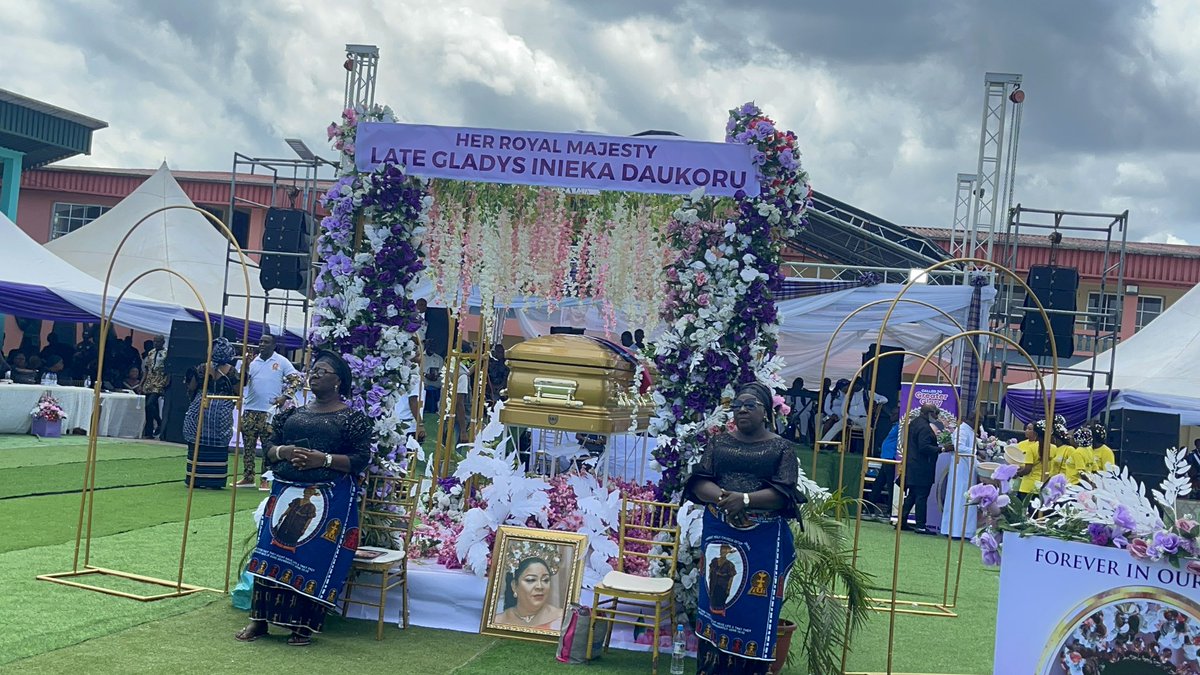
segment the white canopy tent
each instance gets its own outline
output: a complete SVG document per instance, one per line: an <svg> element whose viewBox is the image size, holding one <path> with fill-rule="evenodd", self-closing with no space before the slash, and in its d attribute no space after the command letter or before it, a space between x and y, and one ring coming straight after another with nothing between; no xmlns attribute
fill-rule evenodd
<svg viewBox="0 0 1200 675"><path fill-rule="evenodd" d="M818 382L827 345L838 325L855 310L875 301L885 301L860 312L843 327L833 345L825 372L834 379L851 376L860 366L862 353L877 341L879 327L891 304L904 286L898 284L881 284L870 287L859 287L782 301L778 303L781 322L779 352L787 363L781 374L787 380L802 376L807 382ZM938 309L903 300L895 307L884 335L884 344L925 354L945 337L959 333L961 329L937 310L947 313L963 327L967 326L972 293L971 286L917 285L910 287L904 299L926 303ZM566 325L585 328L591 334L603 334L608 328L597 304L589 301L565 300L551 313L543 299L518 297L509 305L525 337L548 334L551 325ZM995 295L995 288L985 286L982 290L980 317L988 317ZM414 296L427 298L434 307L439 304L434 295L432 283L425 279ZM618 333L637 327L626 325L619 313L614 331ZM477 289L467 303L472 307L480 307L480 298ZM937 370L930 366L926 375L936 376ZM651 336L657 331L651 327L644 327Z"/></svg>
<svg viewBox="0 0 1200 675"><path fill-rule="evenodd" d="M103 303L103 283L77 269L32 239L4 215L0 213L0 240L6 241L6 262L0 269L0 310L14 315L53 320L76 321L96 320L103 315L103 308L112 307L120 293L120 288L110 288L107 305ZM193 317L180 306L162 302L129 292L117 307L113 321L120 325L152 333L169 332L173 320L194 321Z"/></svg>
<svg viewBox="0 0 1200 675"><path fill-rule="evenodd" d="M226 283L227 240L204 215L188 209L172 209L155 214L139 227L124 245L113 269L112 284L121 289L141 273L159 267L167 268L184 276L196 287L208 312L213 315L221 314ZM158 171L112 209L87 225L47 243L46 248L92 277L103 281L117 245L135 224L149 213L166 206L195 206L172 176L165 162ZM168 273L154 273L138 281L134 289L139 293L162 302L197 310L202 309L195 295L181 279ZM265 321L277 331L282 327L300 337L305 333L304 318L299 308L272 304ZM250 321L263 322L264 316L262 297L266 295L259 281L259 268L250 261ZM229 265L228 292L236 296L247 295L240 265ZM231 297L225 314L239 320L245 313L245 297ZM272 297L282 302L284 291L272 291Z"/></svg>
<svg viewBox="0 0 1200 675"><path fill-rule="evenodd" d="M1145 327L1115 347L1077 365L1073 369L1107 371L1111 364L1114 369L1112 384L1114 396L1108 408L1180 414L1180 423L1185 426L1200 425L1200 391L1196 388L1200 379L1200 286L1196 286ZM1090 389L1084 376L1067 374L1057 379L1057 392L1086 392ZM1035 379L1010 386L1010 390L1036 390L1040 386ZM1106 388L1104 382L1096 381L1094 388L1099 394ZM1051 384L1047 375L1046 385Z"/></svg>

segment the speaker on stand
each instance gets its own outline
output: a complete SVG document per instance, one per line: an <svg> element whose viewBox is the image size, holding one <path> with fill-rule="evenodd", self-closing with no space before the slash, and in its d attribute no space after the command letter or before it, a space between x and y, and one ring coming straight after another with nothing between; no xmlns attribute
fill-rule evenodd
<svg viewBox="0 0 1200 675"><path fill-rule="evenodd" d="M276 289L308 292L311 266L310 234L314 228L311 214L299 209L272 208L268 209L262 241L262 253L260 263L260 282L263 288L268 291Z"/></svg>
<svg viewBox="0 0 1200 675"><path fill-rule="evenodd" d="M885 396L889 405L898 405L904 364L904 355L898 353L893 356L887 356L892 352L902 352L904 348L891 346L873 344L862 354L862 363L865 364L877 354L884 354L878 361L879 366L873 393ZM882 413L881 406L876 406L875 410L876 414L872 439L872 451L876 454L890 429L890 420ZM869 366L862 371L865 384L869 386L871 382L873 367Z"/></svg>
<svg viewBox="0 0 1200 675"><path fill-rule="evenodd" d="M1110 413L1111 430L1109 436L1109 445L1115 450L1118 465L1127 468L1132 477L1149 486L1158 486L1167 475L1165 462L1166 450L1178 445L1181 417L1177 414L1158 413L1123 409Z"/></svg>
<svg viewBox="0 0 1200 675"><path fill-rule="evenodd" d="M203 321L173 321L167 348L167 357L164 363L164 371L170 379L170 386L165 392L163 398L164 402L162 436L163 441L187 444L193 440L183 438L183 422L191 400L187 393L185 381L189 369L205 363L208 353L208 332ZM226 325L225 337L235 343L241 340L241 333ZM221 335L218 326L213 325L213 337Z"/></svg>
<svg viewBox="0 0 1200 675"><path fill-rule="evenodd" d="M1075 315L1049 313L1050 324L1048 328L1033 299L1027 296L1023 305L1025 309L1021 324L1020 346L1032 356L1051 356L1049 335L1053 334L1058 358L1069 358L1073 356ZM1078 269L1053 266L1031 266L1027 282L1037 299L1046 310L1056 310L1074 312L1077 308L1076 299L1079 281Z"/></svg>

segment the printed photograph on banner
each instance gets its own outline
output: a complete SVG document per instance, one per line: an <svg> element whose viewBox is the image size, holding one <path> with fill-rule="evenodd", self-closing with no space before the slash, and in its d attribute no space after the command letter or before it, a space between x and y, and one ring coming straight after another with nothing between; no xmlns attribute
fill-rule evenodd
<svg viewBox="0 0 1200 675"><path fill-rule="evenodd" d="M1200 607L1183 596L1159 589L1144 587L1129 587L1103 593L1091 598L1068 619L1061 622L1049 643L1042 674L1047 675L1089 675L1096 672L1111 675L1200 673Z"/></svg>
<svg viewBox="0 0 1200 675"><path fill-rule="evenodd" d="M310 486L297 486L286 489L279 497L278 503L282 508L276 507L272 515L271 524L271 531L275 544L292 551L316 535L320 525L324 518L327 501L320 487Z"/></svg>
<svg viewBox="0 0 1200 675"><path fill-rule="evenodd" d="M560 636L565 609L569 603L578 602L587 541L587 535L548 530L503 526L498 530L493 547L481 629L481 633L521 639L556 642Z"/></svg>

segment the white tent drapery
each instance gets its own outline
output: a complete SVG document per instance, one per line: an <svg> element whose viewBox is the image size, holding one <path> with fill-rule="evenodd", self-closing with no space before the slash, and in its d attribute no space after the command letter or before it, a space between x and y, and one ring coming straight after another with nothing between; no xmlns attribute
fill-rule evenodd
<svg viewBox="0 0 1200 675"><path fill-rule="evenodd" d="M6 242L6 262L0 269L0 292L21 293L16 285L24 289L24 293L49 293L76 307L84 314L98 318L104 315L105 307L112 308L121 290L118 286L109 289L107 305L103 303L103 283L77 269L32 239L4 215L0 213L0 240ZM161 302L129 292L117 307L113 320L116 324L152 333L169 332L173 320L195 321L181 306ZM27 315L37 318L46 317L35 309ZM37 295L30 295L31 300L36 301ZM19 314L10 306L10 313ZM14 285L4 290L4 284Z"/></svg>
<svg viewBox="0 0 1200 675"><path fill-rule="evenodd" d="M877 340L879 328L892 303L903 288L902 284L879 284L786 300L778 303L781 326L778 351L787 364L781 375L786 379L801 377L814 383L820 376L827 346L839 324L857 309L876 301L883 301L856 314L841 330L834 341L826 371L834 379L851 376L861 366L861 355ZM966 329L973 288L962 285L950 286L917 284L910 287L892 313L884 334L884 344L903 348L918 353L926 353L945 337L959 333L960 328L940 313L945 312ZM608 329L597 302L566 299L551 313L545 300L534 298L516 298L509 304L525 338L548 334L550 325L566 325L585 328L589 333L604 334ZM994 288L985 286L982 290L980 316L987 317L996 293ZM433 285L426 280L416 293L417 297L433 298ZM638 327L626 325L619 312L614 330L618 333ZM480 307L479 293L476 289L466 303L472 307ZM933 376L937 373L931 366L926 374ZM813 284L828 283L822 280L810 280ZM650 327L644 327L651 336L655 331Z"/></svg>
<svg viewBox="0 0 1200 675"><path fill-rule="evenodd" d="M113 269L112 285L122 288L142 272L156 268L167 268L185 277L196 287L208 312L214 315L222 313L223 297L226 287L232 296L246 296L246 286L240 265L231 262L226 282L227 240L204 215L190 209L175 208L155 214L133 232L122 248ZM135 224L154 211L169 206L195 206L172 176L165 161L154 174L112 209L87 225L47 243L47 249L94 278L104 280L117 245ZM138 281L135 288L140 294L159 301L197 310L202 309L195 295L182 280L171 274L156 272ZM265 321L277 331L284 327L297 336L304 336L304 318L299 308L272 304ZM263 302L260 298L266 295L259 281L259 268L252 264L249 270L252 321L264 321ZM231 297L225 313L238 320L245 314L245 297ZM271 296L283 300L283 291L274 291Z"/></svg>
<svg viewBox="0 0 1200 675"><path fill-rule="evenodd" d="M1200 425L1200 394L1197 390L1197 383L1200 379L1200 286L1196 286L1142 329L1110 350L1101 353L1074 366L1073 370L1090 371L1093 367L1103 373L1113 368L1112 388L1116 393L1109 405L1110 410L1123 409L1179 414L1182 426ZM1057 392L1077 391L1086 392L1090 389L1084 375L1059 375L1057 382ZM1039 387L1036 379L1010 386L1010 390L1031 390ZM1107 389L1103 374L1096 378L1094 390L1100 394ZM1046 386L1051 383L1047 375Z"/></svg>

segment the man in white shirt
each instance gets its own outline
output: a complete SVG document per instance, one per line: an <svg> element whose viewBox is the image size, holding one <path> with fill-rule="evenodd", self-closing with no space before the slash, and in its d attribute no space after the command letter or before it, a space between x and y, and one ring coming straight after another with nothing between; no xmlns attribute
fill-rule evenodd
<svg viewBox="0 0 1200 675"><path fill-rule="evenodd" d="M834 403L838 406L832 410L842 415L823 436L822 441L831 441L839 436L847 421L855 428L865 430L868 425L868 396L874 399L877 411L880 404L887 402L887 398L879 394L869 393L866 389L862 380L858 379L853 384L852 390L843 401L838 401L836 395Z"/></svg>
<svg viewBox="0 0 1200 675"><path fill-rule="evenodd" d="M425 412L437 414L442 386L442 368L444 364L444 358L439 354L427 348L424 359L424 372L423 376L425 389Z"/></svg>
<svg viewBox="0 0 1200 675"><path fill-rule="evenodd" d="M243 397L243 409L239 424L243 442L243 479L235 487L255 487L256 447L261 439L264 450L269 442L271 432L268 416L269 408L282 402L286 376L296 371L289 360L276 352L276 341L274 336L264 333L259 340L258 357L251 360L246 370L246 387ZM239 361L236 366L240 373L243 364Z"/></svg>
<svg viewBox="0 0 1200 675"><path fill-rule="evenodd" d="M405 396L396 404L395 416L401 423L403 427L403 433L407 436L414 436L419 443L423 443L426 435L424 425L422 398L423 386L423 377L417 376ZM421 367L421 358L417 357L414 361L419 374Z"/></svg>

